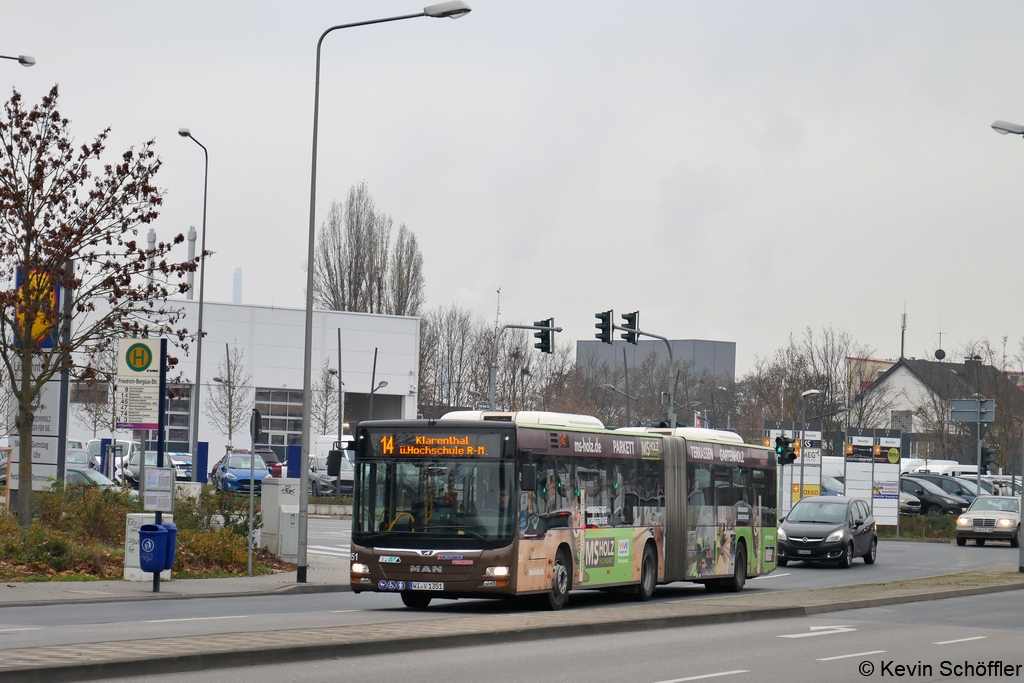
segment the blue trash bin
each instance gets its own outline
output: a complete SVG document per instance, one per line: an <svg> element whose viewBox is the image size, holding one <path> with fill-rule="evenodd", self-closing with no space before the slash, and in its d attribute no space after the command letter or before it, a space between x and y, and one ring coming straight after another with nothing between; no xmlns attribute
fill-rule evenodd
<svg viewBox="0 0 1024 683"><path fill-rule="evenodd" d="M143 572L158 573L165 569L167 546L167 529L160 525L152 524L145 524L140 527L139 534L140 538L139 551L140 567Z"/></svg>
<svg viewBox="0 0 1024 683"><path fill-rule="evenodd" d="M171 570L175 557L177 528L173 522L163 522L161 526L167 531L166 548L164 567L165 570Z"/></svg>

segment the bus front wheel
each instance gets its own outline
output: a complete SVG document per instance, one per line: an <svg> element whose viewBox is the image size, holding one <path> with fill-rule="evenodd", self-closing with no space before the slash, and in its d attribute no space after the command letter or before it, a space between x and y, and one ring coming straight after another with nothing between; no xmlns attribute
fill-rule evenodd
<svg viewBox="0 0 1024 683"><path fill-rule="evenodd" d="M419 610L426 609L429 605L431 601L431 597L422 593L418 593L405 591L401 593L401 598L404 605L409 608Z"/></svg>
<svg viewBox="0 0 1024 683"><path fill-rule="evenodd" d="M571 562L565 549L558 549L552 568L552 587L546 597L547 608L551 610L559 610L565 605L570 585L570 574Z"/></svg>
<svg viewBox="0 0 1024 683"><path fill-rule="evenodd" d="M649 601L654 594L657 578L655 554L649 544L644 550L641 567L640 582L636 589L635 596L639 601Z"/></svg>

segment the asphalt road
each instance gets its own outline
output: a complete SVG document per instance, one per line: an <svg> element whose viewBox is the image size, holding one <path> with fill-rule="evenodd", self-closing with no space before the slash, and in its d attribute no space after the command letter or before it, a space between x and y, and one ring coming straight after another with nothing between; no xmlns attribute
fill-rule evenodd
<svg viewBox="0 0 1024 683"><path fill-rule="evenodd" d="M256 638L272 638L272 630L459 617L466 615L524 609L501 602L480 600L438 601L423 613L405 609L397 595L368 593L357 594L345 593L197 599L174 601L149 601L30 607L24 606L0 608L0 649L56 644L124 641L127 645L133 639L240 632L252 632ZM848 570L795 563L747 584L748 591L772 591L865 583L942 574L1001 564L1016 564L1018 552L1005 546L982 547L906 542L882 542L876 564L870 567L858 561ZM348 568L348 520L310 520L310 562ZM587 591L572 594L567 609L585 609L628 599L628 597ZM682 600L708 596L700 585L679 583L659 588L654 600Z"/></svg>
<svg viewBox="0 0 1024 683"><path fill-rule="evenodd" d="M1024 591L844 612L825 616L547 640L528 643L452 648L379 656L120 679L126 683L316 683L335 680L411 681L457 683L584 680L588 683L681 683L698 679L743 683L766 681L798 683L869 680L900 677L911 680L997 680L987 667L980 676L953 676L964 664L989 666L989 661L1011 666L1016 678L1024 676L1024 652L1020 647L1024 633ZM914 667L900 676L899 666Z"/></svg>

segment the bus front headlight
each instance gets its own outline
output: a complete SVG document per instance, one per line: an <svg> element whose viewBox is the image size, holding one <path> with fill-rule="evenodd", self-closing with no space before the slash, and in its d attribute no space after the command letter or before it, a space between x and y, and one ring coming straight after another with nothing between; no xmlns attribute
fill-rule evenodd
<svg viewBox="0 0 1024 683"><path fill-rule="evenodd" d="M370 572L368 565L361 563L353 563L351 566L351 574L369 574Z"/></svg>
<svg viewBox="0 0 1024 683"><path fill-rule="evenodd" d="M509 567L505 566L498 566L496 567L487 567L485 571L485 576L492 577L505 577L509 576Z"/></svg>

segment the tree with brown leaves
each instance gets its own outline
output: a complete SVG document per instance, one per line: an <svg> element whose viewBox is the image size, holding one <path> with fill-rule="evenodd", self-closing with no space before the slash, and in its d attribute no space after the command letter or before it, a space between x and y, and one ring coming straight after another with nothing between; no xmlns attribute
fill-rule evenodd
<svg viewBox="0 0 1024 683"><path fill-rule="evenodd" d="M183 234L150 250L137 240L139 227L156 220L163 193L152 181L161 164L151 141L125 151L115 163L100 163L110 129L76 149L68 122L57 109L58 89L55 85L40 103L28 109L16 90L0 111L0 271L7 275L0 289L0 349L3 371L11 385L15 404L20 482L32 482L33 407L45 382L67 370L85 381L93 376L90 359L99 356L118 338L176 336L184 344L187 331L173 328L182 318L181 310L168 306L167 296L187 290L184 274L195 270L195 262L171 262L171 248L184 240ZM19 485L19 525L29 526L32 519L31 483Z"/></svg>

